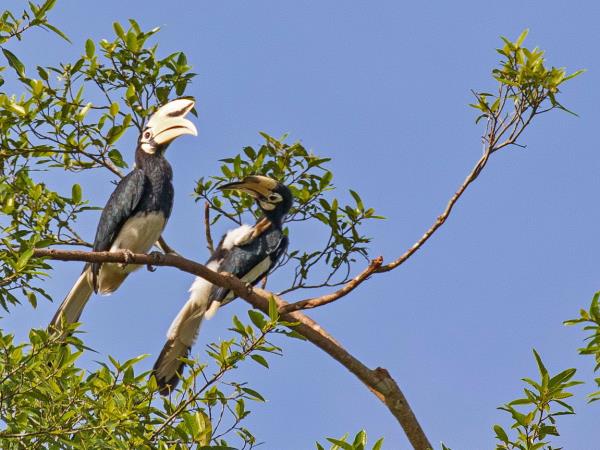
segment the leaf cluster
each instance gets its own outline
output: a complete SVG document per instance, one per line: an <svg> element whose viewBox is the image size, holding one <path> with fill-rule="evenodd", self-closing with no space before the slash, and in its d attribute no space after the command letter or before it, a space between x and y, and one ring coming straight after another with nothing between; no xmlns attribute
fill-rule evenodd
<svg viewBox="0 0 600 450"><path fill-rule="evenodd" d="M9 10L4 10L0 15L0 46L4 45L10 40L14 38L21 40L23 33L33 28L41 28L55 33L64 38L67 38L61 31L48 22L48 14L55 6L57 0L46 0L40 3L28 2L28 9L23 10L18 16ZM0 77L0 87L4 82L2 77Z"/></svg>
<svg viewBox="0 0 600 450"><path fill-rule="evenodd" d="M562 84L581 74L583 69L567 75L566 68L547 67L544 52L537 48L529 49L522 44L529 33L526 29L514 42L502 36L503 47L496 50L503 58L498 68L493 69L492 76L497 82L497 93L474 92L477 101L470 106L480 111L475 123L483 119L487 121L487 129L484 139L487 143L491 153L507 145L518 145L517 140L534 117L554 109L558 109L572 113L557 100Z"/></svg>
<svg viewBox="0 0 600 450"><path fill-rule="evenodd" d="M91 40L86 41L82 56L72 62L36 68L36 77L32 76L16 54L4 48L3 53L16 81L24 90L19 96L0 91L0 235L0 259L3 263L0 269L0 306L5 308L19 301L14 291L21 292L35 307L38 294L45 297L45 292L31 283L37 278L45 276L49 267L46 263L30 258L32 248L56 245L92 246L77 234L74 225L80 214L93 208L88 206L79 184L73 184L70 195L57 192L43 180L48 172L56 170L77 172L102 168L118 176L127 165L117 143L129 128L140 130L148 116L159 106L173 96L181 96L194 76L184 54L179 52L159 58L156 44L150 46L149 41L160 29L145 31L132 19L126 30L118 23L114 23L115 37L112 41L103 39L97 45ZM54 2L47 2L40 7L30 6L43 18ZM88 98L101 98L93 103Z"/></svg>
<svg viewBox="0 0 600 450"><path fill-rule="evenodd" d="M578 350L580 355L590 355L594 357L595 363L594 371L597 372L600 370L600 292L596 292L593 297L590 306L588 310L582 309L578 318L565 321L565 325L583 325L583 330L589 333L586 337L587 345ZM600 390L589 394L589 401L592 402L600 400ZM595 380L598 387L600 387L600 377L597 377Z"/></svg>
<svg viewBox="0 0 600 450"><path fill-rule="evenodd" d="M367 435L365 431L361 429L354 437L352 441L348 441L348 433L338 439L334 438L325 438L332 444L328 450L368 450L367 443ZM375 442L371 448L371 450L381 450L383 443L383 438L381 438ZM316 445L317 450L325 450L324 446L317 442Z"/></svg>
<svg viewBox="0 0 600 450"><path fill-rule="evenodd" d="M238 224L242 224L242 216L249 210L255 219L261 214L253 199L246 194L235 192L222 193L217 189L222 184L256 174L269 176L287 185L294 195L295 202L285 222L289 224L307 223L315 236L325 236L321 243L316 239L312 248L294 249L291 239L291 249L280 265L293 264L294 278L290 286L283 293L302 288L313 288L343 284L349 279L352 263L368 257L368 243L372 240L361 231L368 221L383 218L375 214L374 208L366 207L359 194L352 190L348 191L353 203L346 204L329 194L334 190L333 174L326 166L330 158L321 157L308 150L299 142L289 145L284 142L287 136L277 139L265 133L260 133L266 142L258 148L247 147L234 156L221 160L221 175L199 178L195 191L197 201L205 201L215 212L211 225L224 218Z"/></svg>
<svg viewBox="0 0 600 450"><path fill-rule="evenodd" d="M251 311L250 324L244 324L236 317L233 321L234 337L223 342L210 344L207 353L216 369L208 370L208 365L189 360L192 369L179 388L168 397L158 396L156 382L149 372L137 372L136 367L147 355L120 362L111 357L96 370L88 372L76 366L77 362L87 349L81 340L75 336L60 338L43 330L30 330L29 342L16 344L12 335L0 334L0 415L2 422L0 429L0 447L5 448L133 448L146 449L230 448L228 440L234 438L240 443L237 448L253 448L257 438L242 424L250 413L247 403L264 402L263 396L243 382L226 381L225 375L248 358L268 368L265 356L280 353L280 349L267 342L266 336L285 324Z"/></svg>
<svg viewBox="0 0 600 450"><path fill-rule="evenodd" d="M525 397L514 400L500 407L499 409L508 412L514 420L510 427L516 433L516 437L510 437L508 432L500 425L494 425L494 431L499 442L496 447L497 450L510 450L514 449L525 450L559 450L548 443L548 437L559 435L556 425L556 418L563 415L571 415L575 413L573 407L565 401L573 395L568 389L581 383L572 379L577 370L573 368L567 369L553 376L547 370L537 352L533 350L540 377L538 381L528 378L523 379L527 386L524 390ZM527 407L525 412L518 411L517 407Z"/></svg>

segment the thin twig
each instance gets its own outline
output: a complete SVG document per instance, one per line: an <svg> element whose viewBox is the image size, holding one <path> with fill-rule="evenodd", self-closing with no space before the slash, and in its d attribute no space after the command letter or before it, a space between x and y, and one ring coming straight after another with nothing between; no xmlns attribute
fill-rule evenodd
<svg viewBox="0 0 600 450"><path fill-rule="evenodd" d="M166 254L180 255L172 248L172 246L171 248L162 236L161 236L157 242L158 247Z"/></svg>
<svg viewBox="0 0 600 450"><path fill-rule="evenodd" d="M381 267L383 260L381 256L370 262L369 266L361 273L347 283L340 289L332 293L318 297L304 300L289 304L280 309L280 313L288 313L304 309L309 309L321 306L325 304L333 302L346 295L353 290Z"/></svg>
<svg viewBox="0 0 600 450"><path fill-rule="evenodd" d="M489 147L475 165L464 181L449 201L443 213L439 216L430 228L426 231L422 237L397 259L377 269L378 273L386 272L394 269L403 263L413 255L416 251L420 249L423 245L446 221L455 205L471 183L476 179L486 165L490 155Z"/></svg>

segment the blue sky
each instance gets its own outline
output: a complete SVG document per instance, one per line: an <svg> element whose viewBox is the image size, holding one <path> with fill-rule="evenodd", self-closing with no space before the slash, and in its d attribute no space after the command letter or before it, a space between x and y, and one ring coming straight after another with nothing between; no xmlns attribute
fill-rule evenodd
<svg viewBox="0 0 600 450"><path fill-rule="evenodd" d="M446 226L417 254L397 271L374 278L343 300L309 313L370 367L385 366L400 384L434 445L442 441L456 450L493 448L493 423L507 424L507 417L495 408L521 394L521 377L537 375L531 349L536 348L552 372L575 366L586 384L575 389L577 415L561 418L556 446L585 450L597 443L598 404L586 405L584 395L593 389L593 362L576 355L583 333L563 326L561 321L574 317L600 287L597 264L600 178L596 135L600 94L597 88L600 7L592 2L506 1L491 7L481 2L311 1L294 2L118 1L87 2L62 0L50 17L72 38L72 46L42 32L34 32L22 43L10 47L29 64L51 65L81 55L85 39L111 38L113 21L134 17L145 27L162 26L158 39L163 55L183 49L198 75L188 93L197 98L199 137L179 140L167 154L175 170L176 205L165 235L169 243L190 257L206 260L200 209L190 195L197 177L216 172L217 160L261 141L258 130L278 136L286 132L320 155L331 157L337 187L359 191L366 202L389 219L370 225L371 255L394 259L422 235L480 155L481 128L475 125L470 89L489 91L494 85L489 73L498 60L499 35L515 38L525 27L532 30L526 43L546 49L549 64L589 70L565 88L563 103L580 114L579 118L557 112L541 117L522 138L527 147L500 151L460 202ZM365 428L372 438L385 437L385 449L409 448L402 431L384 407L346 370L310 344L282 340L285 356L273 360L269 372L249 363L237 372L270 400L267 405L255 408L247 426L266 442L262 448L294 450L314 448L314 441ZM111 297L92 299L84 315L86 342L103 355L110 354L122 360L144 353L154 354L142 365L147 369L162 346L166 329L184 300L192 277L166 268L153 273L139 272ZM0 324L23 339L30 327L45 327L57 305L44 303L35 310L23 304ZM226 337L231 314L244 315L248 305L238 301L220 312L204 329L193 354L202 352L202 342ZM59 263L46 287L59 301L80 272L79 264ZM103 204L113 187L107 174L91 187L83 186L92 202ZM97 217L91 215L79 224L83 236L92 240ZM132 152L136 136L127 135L121 148L131 163ZM48 181L65 187L78 178L51 177ZM285 286L284 272L273 277L273 286ZM300 248L310 237L293 235L291 239ZM7 7L23 2L5 1Z"/></svg>

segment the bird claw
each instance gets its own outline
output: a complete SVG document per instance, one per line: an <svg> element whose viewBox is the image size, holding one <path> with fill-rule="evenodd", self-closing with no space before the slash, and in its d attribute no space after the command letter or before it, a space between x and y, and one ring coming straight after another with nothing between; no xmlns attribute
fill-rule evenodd
<svg viewBox="0 0 600 450"><path fill-rule="evenodd" d="M149 256L153 258L154 262L155 265L151 264L147 264L147 270L151 272L155 272L156 270L155 264L156 265L161 261L164 254L160 252L156 251L154 251L149 254Z"/></svg>
<svg viewBox="0 0 600 450"><path fill-rule="evenodd" d="M125 262L121 263L118 264L120 268L124 268L125 267L133 261L133 259L134 253L127 249L123 249L122 252L124 256Z"/></svg>

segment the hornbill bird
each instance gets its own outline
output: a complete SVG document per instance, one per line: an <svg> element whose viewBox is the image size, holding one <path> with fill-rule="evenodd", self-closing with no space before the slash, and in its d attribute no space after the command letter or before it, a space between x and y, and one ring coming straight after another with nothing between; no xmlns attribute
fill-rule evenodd
<svg viewBox="0 0 600 450"><path fill-rule="evenodd" d="M226 233L207 263L207 267L218 272L227 272L253 285L259 282L275 265L288 247L288 238L284 234L282 228L283 220L292 206L293 198L291 191L284 185L268 177L262 176L248 176L241 181L220 186L220 190L237 190L247 193L255 198L264 216L253 226L243 225ZM173 321L167 333L167 340L153 368L153 373L156 378L161 394L166 395L177 385L185 364L181 359L186 357L195 341L203 318L211 319L219 307L235 299L235 294L227 289L212 284L203 278L197 277L189 290L190 298Z"/></svg>
<svg viewBox="0 0 600 450"><path fill-rule="evenodd" d="M163 155L171 142L178 137L186 134L197 135L196 126L184 117L194 108L194 101L182 98L174 100L162 106L152 115L139 137L135 154L135 168L119 182L102 211L93 246L93 251L122 251L134 253L147 253L159 238L171 213L174 196L171 167ZM92 263L86 265L82 273L60 306L49 326L50 330L61 331L63 324L68 324L78 321L85 305L93 292L108 295L115 291L130 273L138 269L139 265L108 263Z"/></svg>

